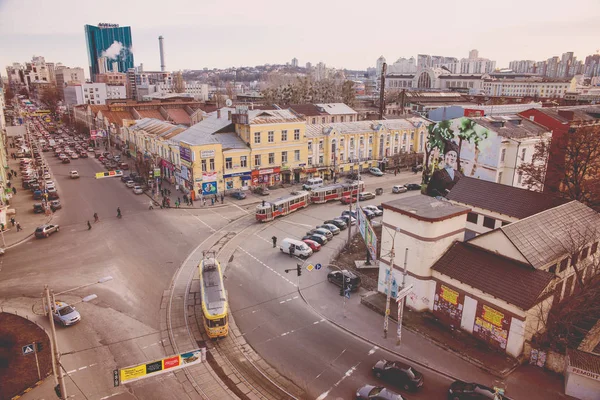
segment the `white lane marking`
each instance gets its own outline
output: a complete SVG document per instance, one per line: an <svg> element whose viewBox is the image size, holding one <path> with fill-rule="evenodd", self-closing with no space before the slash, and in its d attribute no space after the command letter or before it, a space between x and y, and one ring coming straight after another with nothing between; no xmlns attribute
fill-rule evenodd
<svg viewBox="0 0 600 400"><path fill-rule="evenodd" d="M299 223L289 221L285 220L281 220L281 222L285 222L285 223L297 225L307 227L312 228L312 225Z"/></svg>
<svg viewBox="0 0 600 400"><path fill-rule="evenodd" d="M77 370L83 370L87 368L87 366L82 366L84 367L81 367Z"/></svg>
<svg viewBox="0 0 600 400"><path fill-rule="evenodd" d="M104 400L117 395L124 393L125 392L120 392L116 393L100 398L100 400Z"/></svg>
<svg viewBox="0 0 600 400"><path fill-rule="evenodd" d="M288 279L260 260L241 247L238 246L238 248L262 265L292 285L292 286L297 287L297 285Z"/></svg>
<svg viewBox="0 0 600 400"><path fill-rule="evenodd" d="M368 355L372 355L373 354L379 349L378 346L374 346L368 353Z"/></svg>
<svg viewBox="0 0 600 400"><path fill-rule="evenodd" d="M67 371L67 374L71 374L75 372L77 372L76 368L75 370Z"/></svg>
<svg viewBox="0 0 600 400"><path fill-rule="evenodd" d="M358 362L358 363L345 372L344 376L339 380L327 391L321 394L317 399L318 400L324 400L328 395L330 391L341 384L341 382L352 375L356 370L360 362Z"/></svg>
<svg viewBox="0 0 600 400"><path fill-rule="evenodd" d="M197 216L193 214L187 210L184 209L187 214L191 215L203 224L210 229L213 233L217 231L209 225L200 218Z"/></svg>
<svg viewBox="0 0 600 400"><path fill-rule="evenodd" d="M231 205L237 208L246 214L248 214L250 213L246 210L237 205L238 204L231 203Z"/></svg>

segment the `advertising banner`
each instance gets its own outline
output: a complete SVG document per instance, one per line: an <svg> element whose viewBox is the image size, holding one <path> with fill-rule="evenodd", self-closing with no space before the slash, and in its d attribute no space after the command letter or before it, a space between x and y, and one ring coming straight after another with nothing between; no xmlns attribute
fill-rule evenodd
<svg viewBox="0 0 600 400"><path fill-rule="evenodd" d="M161 176L161 172L160 168L154 168L154 175L153 173L154 178L159 178Z"/></svg>
<svg viewBox="0 0 600 400"><path fill-rule="evenodd" d="M120 170L113 170L115 171L101 172L95 174L95 178L98 179L112 177L118 177L123 176L123 172Z"/></svg>
<svg viewBox="0 0 600 400"><path fill-rule="evenodd" d="M205 158L213 158L215 155L215 150L202 150L200 154L200 157L204 159Z"/></svg>
<svg viewBox="0 0 600 400"><path fill-rule="evenodd" d="M202 349L196 349L189 352L179 354L139 365L123 368L119 370L120 383L127 383L146 378L152 375L156 375L169 372L202 362Z"/></svg>
<svg viewBox="0 0 600 400"><path fill-rule="evenodd" d="M357 213L359 228L360 233L364 240L372 260L377 260L377 239L376 235L364 213L361 209L357 207Z"/></svg>
<svg viewBox="0 0 600 400"><path fill-rule="evenodd" d="M180 159L186 161L191 164L193 160L192 159L192 153L191 149L186 147L181 146L179 147L180 151Z"/></svg>

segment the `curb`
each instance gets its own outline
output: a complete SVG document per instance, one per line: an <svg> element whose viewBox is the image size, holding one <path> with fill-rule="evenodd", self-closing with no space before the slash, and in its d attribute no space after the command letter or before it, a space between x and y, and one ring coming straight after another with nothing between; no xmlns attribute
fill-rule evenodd
<svg viewBox="0 0 600 400"><path fill-rule="evenodd" d="M12 397L11 400L16 400L20 398L25 394L29 392L39 386L43 383L45 379L44 380L40 380L31 386L25 389L19 394Z"/></svg>
<svg viewBox="0 0 600 400"><path fill-rule="evenodd" d="M237 204L231 203L229 204L217 204L209 206L210 205L199 207L188 207L190 206L179 207L179 209L186 209L191 210L189 209L206 210L227 207L231 206L235 206ZM242 207L260 204L261 200L256 202L241 204L237 205L238 207ZM158 207L160 207L160 203L154 199L153 198L149 193L145 191L144 193L147 197L151 199L156 203L158 204ZM169 207L172 209L178 209L175 207ZM199 200L195 200L194 202L198 201Z"/></svg>
<svg viewBox="0 0 600 400"><path fill-rule="evenodd" d="M30 240L34 237L34 233L31 233L22 239L12 244L6 246L5 249L6 250L10 249L26 242ZM47 219L44 223L45 224L49 224L47 223L51 222L54 217L54 213L52 216Z"/></svg>

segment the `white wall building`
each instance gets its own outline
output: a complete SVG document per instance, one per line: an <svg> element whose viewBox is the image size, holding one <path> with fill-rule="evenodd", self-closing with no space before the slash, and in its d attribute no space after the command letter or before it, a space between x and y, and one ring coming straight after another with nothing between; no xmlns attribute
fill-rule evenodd
<svg viewBox="0 0 600 400"><path fill-rule="evenodd" d="M105 104L107 99L126 99L126 86L109 85L102 83L84 83L82 84L75 84L69 85L64 89L65 103L70 106L81 104L85 104L100 105Z"/></svg>
<svg viewBox="0 0 600 400"><path fill-rule="evenodd" d="M149 84L137 85L136 90L137 100L141 101L148 96L161 97L167 95L177 94L174 90L174 85L170 82L165 83ZM197 82L184 82L185 89L184 93L193 96L194 99L200 101L205 101L209 99L209 88L208 84Z"/></svg>
<svg viewBox="0 0 600 400"><path fill-rule="evenodd" d="M493 96L516 97L522 97L527 96L531 97L554 98L562 98L570 88L571 82L567 81L557 81L543 80L538 78L508 79L493 79L488 77L484 77L483 90L486 95Z"/></svg>

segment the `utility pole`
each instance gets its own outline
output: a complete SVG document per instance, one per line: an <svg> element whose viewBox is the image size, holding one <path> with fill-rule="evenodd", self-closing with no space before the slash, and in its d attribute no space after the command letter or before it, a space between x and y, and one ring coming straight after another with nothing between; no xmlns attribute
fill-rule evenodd
<svg viewBox="0 0 600 400"><path fill-rule="evenodd" d="M60 353L58 349L58 343L56 337L55 325L54 324L53 315L55 304L53 301L51 303L50 291L47 285L45 287L45 294L46 302L48 306L48 312L49 320L51 328L51 340L53 359L53 367L58 384L60 388L61 400L67 400L66 386L64 381L61 367L60 362Z"/></svg>
<svg viewBox="0 0 600 400"><path fill-rule="evenodd" d="M381 78L380 91L380 101L379 116L379 120L382 120L383 118L384 113L385 109L385 79L387 68L387 63L384 62L382 66Z"/></svg>
<svg viewBox="0 0 600 400"><path fill-rule="evenodd" d="M390 253L390 267L389 274L387 277L387 286L386 307L384 319L384 338L387 338L387 335L389 323L389 317L391 312L390 309L391 296L393 277L393 271L395 252L395 244L393 241L392 246Z"/></svg>
<svg viewBox="0 0 600 400"><path fill-rule="evenodd" d="M398 308L397 331L397 341L396 345L400 345L402 333L403 307L404 308L406 293L398 300ZM403 269L402 285L398 292L398 296L400 296L400 292L405 288L405 284L407 272L407 264L408 248L405 248L404 268Z"/></svg>

